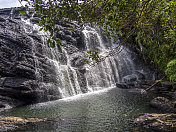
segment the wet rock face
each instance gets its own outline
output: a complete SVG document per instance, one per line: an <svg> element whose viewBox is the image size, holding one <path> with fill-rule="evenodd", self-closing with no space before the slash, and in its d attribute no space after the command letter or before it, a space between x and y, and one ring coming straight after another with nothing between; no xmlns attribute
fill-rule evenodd
<svg viewBox="0 0 176 132"><path fill-rule="evenodd" d="M128 75L124 77L123 77L122 81L128 83L129 82L133 82L137 80L137 79L136 75L132 74L133 75Z"/></svg>
<svg viewBox="0 0 176 132"><path fill-rule="evenodd" d="M145 80L145 75L142 73L138 71L135 71L133 74L125 76L122 78L122 82L130 83L131 82L140 81Z"/></svg>
<svg viewBox="0 0 176 132"><path fill-rule="evenodd" d="M145 75L139 71L135 71L133 74L124 76L122 79L122 81L126 86L126 88L134 88L134 87L138 88L142 88L142 84L141 81L145 80ZM124 86L123 88L125 88Z"/></svg>
<svg viewBox="0 0 176 132"><path fill-rule="evenodd" d="M48 49L46 44L44 48L42 37L37 34L37 31L34 30L21 19L18 8L12 9L0 9L0 109L6 109L8 105L13 107L17 105L53 100L61 98L61 94L58 89L59 86L62 86L61 81L57 77L58 75L54 61L52 61L53 58L58 61L62 64L67 64L66 54L60 52L53 49L49 50ZM78 67L82 67L84 65L83 60L85 56L77 51L86 49L85 48L82 38L82 35L80 31L71 32L67 28L69 24L67 25L59 25L64 30L57 34L63 42L68 46L64 48L68 50L68 54L72 57L70 62L72 66ZM85 78L83 74L77 70L80 76L81 80L80 81L84 87L81 90L87 92L84 82ZM34 18L33 23L37 23L36 18ZM52 52L54 52L58 56L53 56Z"/></svg>

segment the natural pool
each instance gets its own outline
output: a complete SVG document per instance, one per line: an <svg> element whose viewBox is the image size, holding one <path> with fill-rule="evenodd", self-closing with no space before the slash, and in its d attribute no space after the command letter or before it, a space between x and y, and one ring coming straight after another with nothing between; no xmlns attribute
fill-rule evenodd
<svg viewBox="0 0 176 132"><path fill-rule="evenodd" d="M20 131L31 132L31 131L36 132L131 132L132 124L133 119L140 114L145 113L151 113L156 111L150 107L148 102L156 95L144 95L131 93L124 89L114 88L110 88L112 89L107 89L91 93L79 95L76 96L50 102L41 103L14 109L4 112L3 115L8 116L28 117L47 118L56 118L59 120L48 124L41 124L25 127L21 130L17 130L16 132Z"/></svg>

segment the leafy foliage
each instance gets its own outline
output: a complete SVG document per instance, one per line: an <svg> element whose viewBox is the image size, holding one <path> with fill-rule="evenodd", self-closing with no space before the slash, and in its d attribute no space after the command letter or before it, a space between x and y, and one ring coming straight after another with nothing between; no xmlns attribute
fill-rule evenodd
<svg viewBox="0 0 176 132"><path fill-rule="evenodd" d="M95 49L93 50L91 52L91 50L87 52L87 58L89 58L84 61L88 64L90 64L91 62L95 63L93 62L98 62L100 58L98 52L99 54L99 49Z"/></svg>
<svg viewBox="0 0 176 132"><path fill-rule="evenodd" d="M168 63L168 64L165 72L168 77L169 80L175 82L176 82L176 59L173 60Z"/></svg>
<svg viewBox="0 0 176 132"><path fill-rule="evenodd" d="M94 22L100 26L104 28L104 33L109 36L122 36L123 38L131 40L135 37L136 44L143 45L143 49L142 53L147 56L153 64L157 65L160 69L164 71L168 62L176 58L176 2L168 0L114 0L108 1L99 0L95 1L92 1L92 5L89 9L93 8L97 10L95 14L95 10L91 10L88 15L83 18L86 19L90 21L90 22Z"/></svg>
<svg viewBox="0 0 176 132"><path fill-rule="evenodd" d="M166 67L167 63L171 60L176 58L176 24L175 20L176 16L176 2L171 1L167 0L156 0L154 1L150 0L150 3L145 8L142 15L143 15L137 25L138 26L136 34L136 39L138 43L142 43L145 47L143 53L149 57L152 62L152 63L157 64L163 71Z"/></svg>

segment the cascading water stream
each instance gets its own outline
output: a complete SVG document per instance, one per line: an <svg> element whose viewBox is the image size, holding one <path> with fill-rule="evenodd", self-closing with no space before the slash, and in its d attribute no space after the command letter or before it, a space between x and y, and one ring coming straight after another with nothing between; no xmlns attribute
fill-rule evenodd
<svg viewBox="0 0 176 132"><path fill-rule="evenodd" d="M44 31L39 31L40 27L36 24L31 23L29 19L26 20L22 19L24 23L24 28L26 33L32 34L37 32L37 36L40 36L41 42L42 40L42 45L43 55L47 63L51 64L54 68L55 80L55 84L58 88L61 98L72 96L82 93L80 82L80 78L78 76L79 67L72 67L70 57L71 57L63 47L63 52L59 53L56 48L50 48L46 43L47 38L49 33ZM86 64L82 64L82 67L87 71L82 75L85 79L86 86L87 92L94 91L105 88L116 87L116 83L124 80L122 78L127 75L134 73L137 69L129 53L127 48L121 45L121 51L117 55L108 57L103 61L99 63L94 66L90 66ZM86 26L82 32L84 39L84 43L87 50L100 49L100 54L105 55L110 51L117 47L119 45L117 41L116 42L112 40L104 39L99 29L88 26ZM34 58L35 62L36 73L42 82L43 77L39 69L40 69L37 58L35 49L35 45L31 38L33 53ZM60 54L64 60L64 64L60 59ZM49 86L51 84L44 84Z"/></svg>
<svg viewBox="0 0 176 132"><path fill-rule="evenodd" d="M138 70L134 63L134 62L131 57L130 53L128 53L128 49L126 47L122 46L120 48L120 52L116 55L107 57L103 62L96 64L94 64L96 65L89 68L91 69L87 72L86 77L88 86L92 88L94 90L111 87L115 87L115 84L120 82L124 76L134 73L137 69ZM85 38L85 42L87 50L90 50L99 49L102 56L105 56L115 48L119 46L119 44L114 42L113 39L111 41L107 40L106 41L104 40L102 35L100 31L95 28L93 28L88 26L87 25L83 31L83 33Z"/></svg>
<svg viewBox="0 0 176 132"><path fill-rule="evenodd" d="M49 33L42 30L43 31L39 31L40 27L36 24L32 24L30 21L30 19L25 19L27 20L22 19L22 20L24 23L24 28L26 33L32 33L37 30L37 35L40 36L43 43L42 47L46 60L54 66L54 70L56 75L55 77L57 81L57 86L62 98L63 98L75 95L81 93L80 87L78 81L77 75L75 69L72 67L71 66L69 61L69 57L66 51L63 48L63 52L65 60L67 60L66 64L62 64L59 60L58 53L57 49L53 48L51 48L46 44L47 38L49 35ZM34 60L36 60L35 62L36 74L39 74L38 70L39 66L37 62L37 59ZM31 44L34 50L35 50L35 45L33 42ZM38 57L35 55L36 52L32 52L35 54L33 54L34 58ZM71 80L71 75L73 76ZM32 38L31 37L31 42L32 40ZM42 77L42 76L43 75L39 76Z"/></svg>
<svg viewBox="0 0 176 132"><path fill-rule="evenodd" d="M113 87L114 82L112 76L112 71L110 67L110 61L109 59L102 62L94 67L91 67L91 70L89 70L87 76L88 86L92 88L94 90L92 91L99 89L99 88L108 87ZM83 32L85 38L85 42L87 50L94 50L95 48L100 49L101 52L104 52L108 50L106 49L103 41L100 34L96 31L96 29L86 26Z"/></svg>

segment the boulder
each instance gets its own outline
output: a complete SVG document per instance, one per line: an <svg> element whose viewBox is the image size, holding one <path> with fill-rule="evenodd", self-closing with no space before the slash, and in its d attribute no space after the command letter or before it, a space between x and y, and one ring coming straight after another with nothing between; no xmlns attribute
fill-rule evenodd
<svg viewBox="0 0 176 132"><path fill-rule="evenodd" d="M145 80L145 75L139 71L135 71L133 74L125 76L122 78L122 82L124 82L128 83L138 81Z"/></svg>
<svg viewBox="0 0 176 132"><path fill-rule="evenodd" d="M133 75L128 75L122 78L122 82L127 82L125 83L133 82L137 80L137 78L135 74L131 74Z"/></svg>
<svg viewBox="0 0 176 132"><path fill-rule="evenodd" d="M170 82L166 81L160 83L162 84L162 85L165 89L170 90L174 87L171 85L174 85Z"/></svg>
<svg viewBox="0 0 176 132"><path fill-rule="evenodd" d="M154 98L153 100L151 100L150 104L151 106L160 110L164 112L168 112L171 113L175 112L172 102L167 99L168 98L162 97L158 97Z"/></svg>
<svg viewBox="0 0 176 132"><path fill-rule="evenodd" d="M116 83L116 87L124 89L129 89L130 87L125 83Z"/></svg>
<svg viewBox="0 0 176 132"><path fill-rule="evenodd" d="M132 88L134 89L130 89L128 92L136 94L140 94L145 95L147 94L146 90L137 88Z"/></svg>

